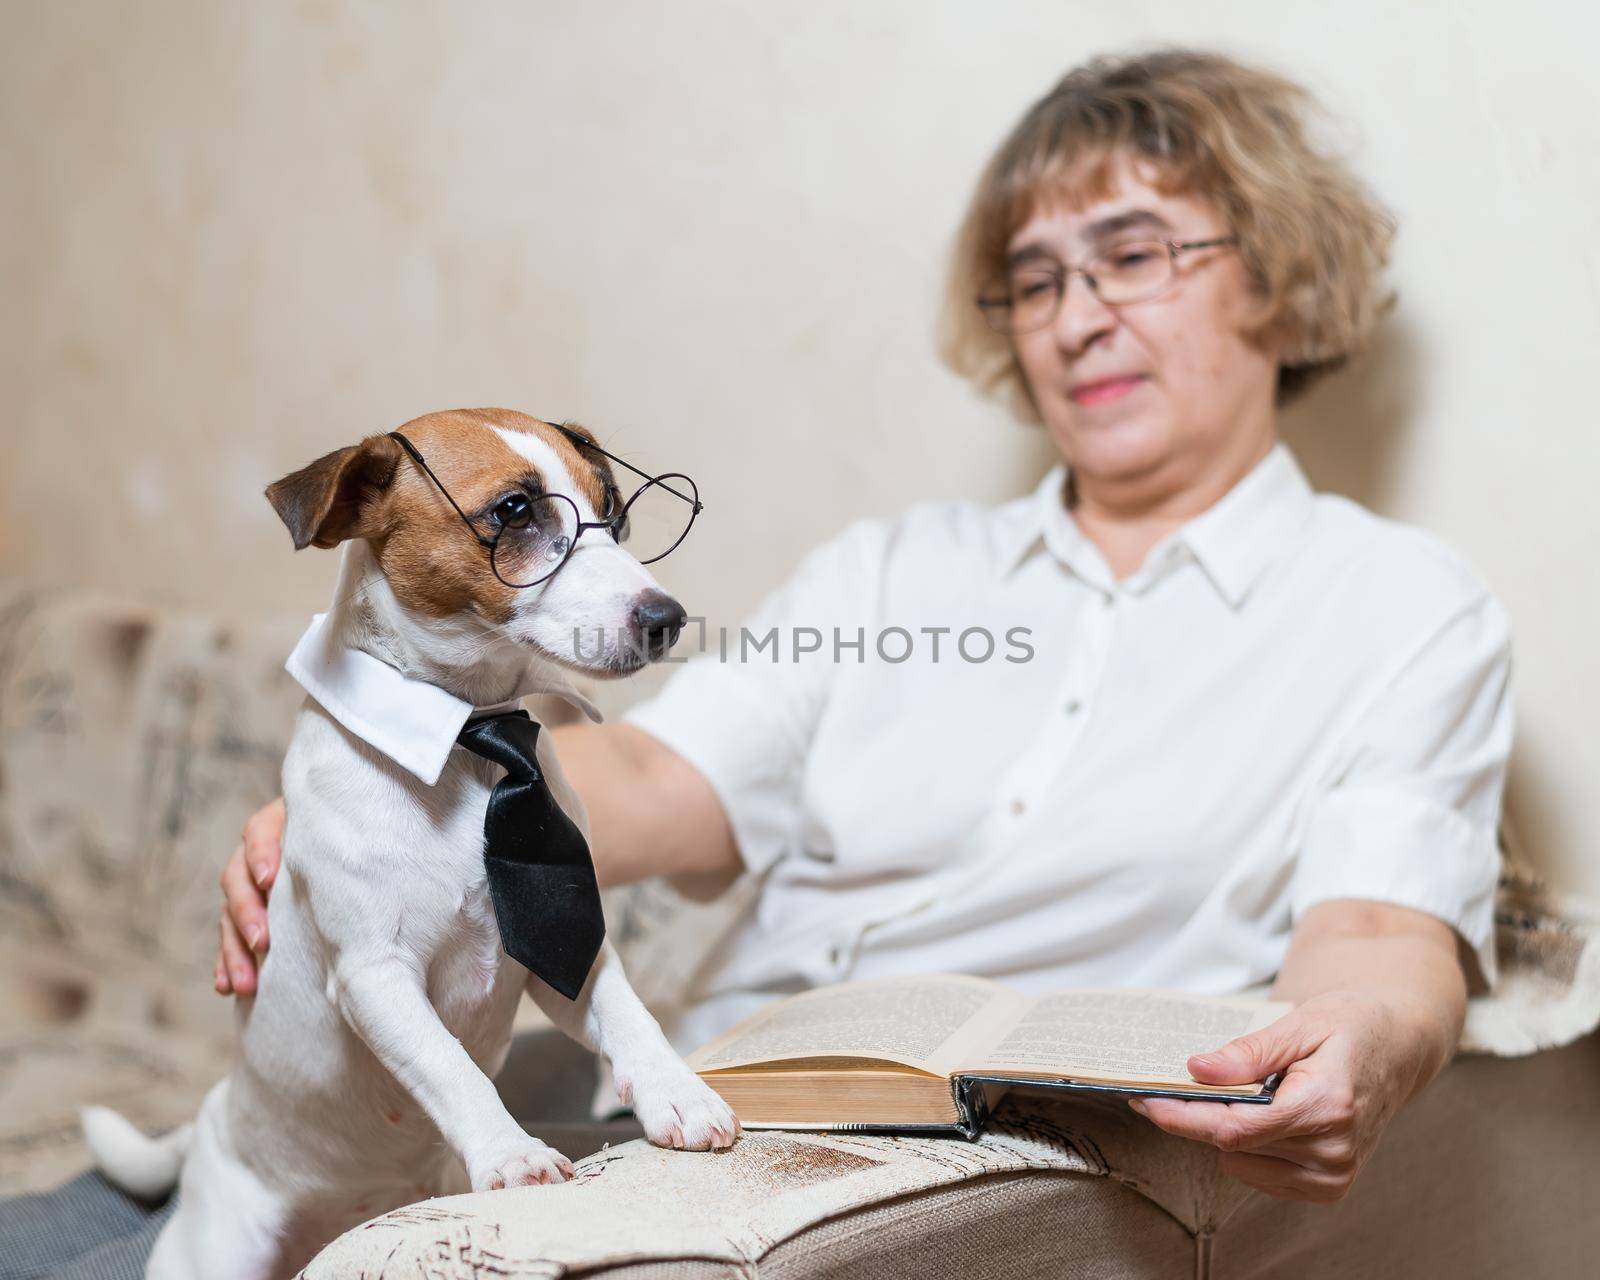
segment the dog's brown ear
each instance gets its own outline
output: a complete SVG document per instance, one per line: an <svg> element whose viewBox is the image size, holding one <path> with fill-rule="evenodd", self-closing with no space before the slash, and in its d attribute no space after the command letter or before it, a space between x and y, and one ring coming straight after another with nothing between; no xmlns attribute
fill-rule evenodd
<svg viewBox="0 0 1600 1280"><path fill-rule="evenodd" d="M264 493L291 533L296 551L311 545L329 549L350 538L372 536L378 531L373 516L374 502L392 482L401 457L401 446L387 435L375 435L357 444L328 454L269 486Z"/></svg>

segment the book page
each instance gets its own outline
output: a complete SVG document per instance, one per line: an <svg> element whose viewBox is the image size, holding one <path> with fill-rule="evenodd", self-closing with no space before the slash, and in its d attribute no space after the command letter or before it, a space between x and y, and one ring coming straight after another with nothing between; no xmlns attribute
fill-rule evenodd
<svg viewBox="0 0 1600 1280"><path fill-rule="evenodd" d="M1288 1010L1288 1005L1130 988L1101 988L1061 992L1041 997L999 1035L996 1045L965 1069L1003 1074L1012 1071L1133 1081L1191 1081L1186 1063L1189 1056L1213 1050L1243 1033L1266 1025Z"/></svg>
<svg viewBox="0 0 1600 1280"><path fill-rule="evenodd" d="M884 1060L939 1074L987 1041L973 1032L993 1024L997 1001L1007 1020L1015 1021L1013 1004L1020 1006L1020 998L987 981L951 974L850 983L808 992L780 1001L762 1010L689 1057L689 1065L700 1072L760 1063L828 1057Z"/></svg>

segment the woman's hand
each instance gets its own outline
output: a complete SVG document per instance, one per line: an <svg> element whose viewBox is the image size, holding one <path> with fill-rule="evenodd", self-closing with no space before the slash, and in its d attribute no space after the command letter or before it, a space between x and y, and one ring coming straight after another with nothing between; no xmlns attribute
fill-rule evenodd
<svg viewBox="0 0 1600 1280"><path fill-rule="evenodd" d="M280 797L253 815L244 826L241 842L223 869L220 881L225 903L219 920L220 940L214 971L214 987L220 994L253 995L256 989L258 963L268 950L267 897L281 864L281 842L285 819L285 804Z"/></svg>
<svg viewBox="0 0 1600 1280"><path fill-rule="evenodd" d="M1390 1006L1366 993L1329 993L1311 998L1266 1028L1232 1041L1213 1053L1188 1059L1189 1071L1202 1084L1240 1084L1260 1081L1273 1071L1286 1072L1271 1105L1150 1098L1132 1100L1131 1105L1168 1133L1212 1144L1222 1152L1221 1170L1263 1192L1284 1198L1328 1203L1343 1198L1392 1117L1419 1086L1418 1076L1424 1065L1416 1032Z"/></svg>
<svg viewBox="0 0 1600 1280"><path fill-rule="evenodd" d="M1251 1084L1278 1070L1286 1073L1270 1105L1151 1098L1132 1100L1133 1107L1167 1132L1210 1144L1222 1151L1221 1170L1263 1192L1283 1198L1327 1203L1343 1198L1396 1112L1437 1074L1456 1048L1464 1016L1466 991L1454 933L1441 921L1408 908L1358 900L1333 900L1312 906L1297 926L1273 995L1296 1006L1274 1023L1187 1062L1194 1079L1207 1084Z"/></svg>

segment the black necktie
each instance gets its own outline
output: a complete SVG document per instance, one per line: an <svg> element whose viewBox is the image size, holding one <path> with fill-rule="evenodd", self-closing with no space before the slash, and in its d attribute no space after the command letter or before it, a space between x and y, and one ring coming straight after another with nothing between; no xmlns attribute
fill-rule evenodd
<svg viewBox="0 0 1600 1280"><path fill-rule="evenodd" d="M555 801L535 757L539 725L521 710L471 720L456 739L461 746L507 769L507 775L492 790L485 821L485 861L489 888L504 951L569 1000L577 997L599 952L606 932L591 854L582 833Z"/></svg>

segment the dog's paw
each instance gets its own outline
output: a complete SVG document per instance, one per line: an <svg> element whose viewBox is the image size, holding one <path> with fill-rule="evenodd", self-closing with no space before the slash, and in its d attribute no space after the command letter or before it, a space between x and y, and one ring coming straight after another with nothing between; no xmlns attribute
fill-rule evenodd
<svg viewBox="0 0 1600 1280"><path fill-rule="evenodd" d="M725 1101L682 1063L675 1060L669 1065L639 1074L631 1080L618 1079L619 1092L625 1101L630 1101L649 1141L658 1146L699 1151L731 1147L740 1132L738 1120Z"/></svg>
<svg viewBox="0 0 1600 1280"><path fill-rule="evenodd" d="M574 1167L567 1158L541 1141L523 1133L475 1154L467 1163L472 1191L494 1190L526 1185L561 1183L573 1176Z"/></svg>

